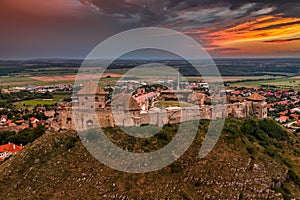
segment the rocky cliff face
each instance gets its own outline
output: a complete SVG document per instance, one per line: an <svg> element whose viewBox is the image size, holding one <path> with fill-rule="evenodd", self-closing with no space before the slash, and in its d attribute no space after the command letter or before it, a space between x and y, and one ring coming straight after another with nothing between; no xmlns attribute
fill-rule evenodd
<svg viewBox="0 0 300 200"><path fill-rule="evenodd" d="M283 156L278 150L278 157L267 154L257 140L251 141L243 134L232 133L232 125L227 123L223 135L212 152L204 160L197 157L203 135L201 129L193 144L189 149L179 160L167 167L158 171L144 174L132 174L116 171L102 164L90 155L83 146L75 133L70 132L56 133L48 133L38 139L33 143L28 145L18 154L8 160L0 166L0 199L284 199L295 198L299 197L300 192L299 186L290 173L289 168L299 168L299 162L296 157L287 164L283 160ZM297 137L293 139L282 143L282 148L289 157L294 148L298 148ZM243 126L242 122L234 121L237 127ZM109 129L110 134L114 134L115 129ZM200 126L204 130L206 126ZM133 145L138 148L139 144Z"/></svg>

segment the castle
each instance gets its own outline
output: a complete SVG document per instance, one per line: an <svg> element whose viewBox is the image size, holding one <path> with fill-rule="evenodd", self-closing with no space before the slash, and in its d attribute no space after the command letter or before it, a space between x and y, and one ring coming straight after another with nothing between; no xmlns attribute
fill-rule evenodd
<svg viewBox="0 0 300 200"><path fill-rule="evenodd" d="M267 118L267 110L265 98L256 93L238 102L225 105L227 109L222 109L222 105L208 105L204 104L205 96L203 93L195 92L190 96L185 90L180 91L162 90L158 90L154 92L145 93L143 89L139 89L133 97L131 94L120 94L111 101L108 97L110 93L91 83L85 85L77 94L77 99L72 101L72 105L67 105L59 110L56 123L53 123L52 128L59 129L71 129L81 131L96 128L99 124L102 128L107 127L128 127L146 125L150 124L161 127L167 124L173 124L188 121L207 119L209 120L229 116L240 119L251 116L255 116L260 119ZM189 101L191 106L183 107L176 106L163 108L153 107L153 103L163 99L165 101L177 99ZM92 108L95 112L91 113ZM76 115L74 116L74 111Z"/></svg>

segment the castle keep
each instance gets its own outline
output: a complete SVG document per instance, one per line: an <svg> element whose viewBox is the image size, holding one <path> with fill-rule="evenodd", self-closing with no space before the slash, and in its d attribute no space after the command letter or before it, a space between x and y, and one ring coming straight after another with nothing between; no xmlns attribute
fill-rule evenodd
<svg viewBox="0 0 300 200"><path fill-rule="evenodd" d="M119 94L111 101L109 98L109 93L95 85L87 84L77 93L78 97L72 103L60 108L56 122L51 125L56 129L74 129L82 131L97 127L98 123L102 127L126 127L146 125L150 124L162 127L161 126L183 122L204 119L214 119L224 117L245 118L251 116L255 116L260 119L267 118L267 110L265 98L256 93L238 102L224 105L204 105L205 94L194 91L188 98L185 91L160 91L145 93L145 91L138 91L136 95L126 94ZM173 106L174 107L159 108L152 105L162 99L165 101L170 98L174 100L178 95L181 101L185 100L188 101L190 106L183 107ZM95 113L90 113L92 108ZM222 109L222 106L226 106L226 109ZM75 111L77 117L73 117Z"/></svg>

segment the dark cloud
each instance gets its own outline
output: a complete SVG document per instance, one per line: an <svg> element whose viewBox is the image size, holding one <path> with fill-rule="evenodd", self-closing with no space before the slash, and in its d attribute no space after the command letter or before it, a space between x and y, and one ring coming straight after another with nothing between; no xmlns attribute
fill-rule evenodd
<svg viewBox="0 0 300 200"><path fill-rule="evenodd" d="M271 25L266 27L254 29L255 31L260 30L267 30L279 28L285 26L289 26L293 25L300 24L300 19L299 21L293 22L284 23L273 25Z"/></svg>
<svg viewBox="0 0 300 200"><path fill-rule="evenodd" d="M285 39L275 40L269 40L263 42L267 43L283 43L295 41L300 41L300 38L293 38L289 39Z"/></svg>
<svg viewBox="0 0 300 200"><path fill-rule="evenodd" d="M300 11L299 13L300 4L299 0L285 0L284 2L281 0L246 0L242 1L230 0L187 0L183 1L177 0L113 0L115 1L107 0L81 0L82 3L92 5L100 14L107 15L118 18L123 22L132 23L139 23L139 25L150 25L154 23L161 23L179 18L186 12L188 13L195 12L195 18L198 11L200 13L204 10L211 9L212 11L211 15L218 14L214 9L223 8L228 9L228 13L222 13L225 15L215 15L215 19L212 19L210 15L205 19L210 19L210 23L215 20L219 20L223 17L228 17L230 11L233 14L229 17L232 19L238 19L242 17L248 16L254 13L257 15L262 15L270 9L270 14L283 14L292 17L300 17Z"/></svg>
<svg viewBox="0 0 300 200"><path fill-rule="evenodd" d="M0 57L83 57L95 46L108 37L128 29L146 26L157 26L169 28L186 33L198 41L206 48L215 49L215 51L222 51L221 47L214 45L211 41L218 40L219 36L215 35L209 37L208 34L228 29L253 20L265 15L277 15L283 17L300 17L300 0L254 0L62 0L43 1L37 0L0 0L0 23L1 27L0 48ZM291 23L272 25L260 29L264 30L297 24L297 22ZM227 51L236 51L233 49L227 49ZM241 33L246 30L237 30Z"/></svg>
<svg viewBox="0 0 300 200"><path fill-rule="evenodd" d="M228 52L229 51L230 52L235 51L239 51L242 49L238 48L218 48L210 50L210 52Z"/></svg>

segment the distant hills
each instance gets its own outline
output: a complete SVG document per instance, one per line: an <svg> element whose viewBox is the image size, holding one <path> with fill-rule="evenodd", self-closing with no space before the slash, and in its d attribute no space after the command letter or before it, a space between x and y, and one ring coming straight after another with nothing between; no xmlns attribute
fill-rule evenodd
<svg viewBox="0 0 300 200"><path fill-rule="evenodd" d="M208 121L201 121L196 139L187 152L175 163L158 171L144 174L130 174L113 170L97 161L85 149L75 133L67 131L58 133L46 133L34 142L26 146L21 152L0 165L0 199L285 199L298 198L300 194L300 144L299 138L283 129L278 124L271 120L258 120L254 118L250 118L243 120L227 119L221 138L211 153L204 160L197 157L201 142L209 125ZM167 125L159 134L149 139L134 139L115 128L104 129L107 135L117 146L132 152L152 151L168 143L176 132L178 125ZM195 126L194 122L189 122L189 126Z"/></svg>
<svg viewBox="0 0 300 200"><path fill-rule="evenodd" d="M297 75L300 74L300 59L296 58L277 58L272 59L268 58L253 59L247 58L249 59L214 59L215 62L223 76L260 76L264 75L285 76ZM18 60L14 61L4 60L0 61L0 76L27 75L25 74L38 75L76 74L83 60L79 59L35 59L31 60ZM184 60L177 60L173 59L169 60L154 60L146 59L148 60L134 59L123 59L121 60L117 60L110 65L109 69L129 69L139 65L150 63L157 62L173 67L180 68L182 74L191 76L200 75L191 66L191 65ZM199 65L204 64L205 66L205 60L199 61ZM99 63L107 61L103 60Z"/></svg>

